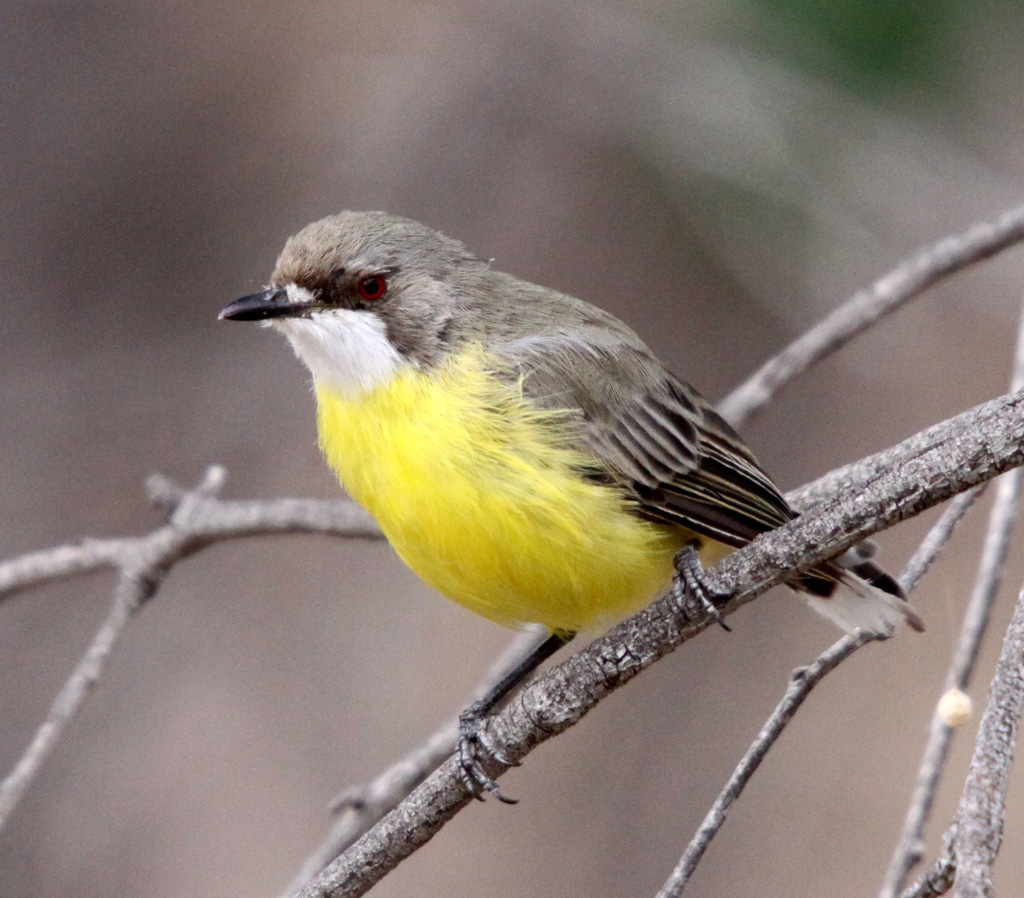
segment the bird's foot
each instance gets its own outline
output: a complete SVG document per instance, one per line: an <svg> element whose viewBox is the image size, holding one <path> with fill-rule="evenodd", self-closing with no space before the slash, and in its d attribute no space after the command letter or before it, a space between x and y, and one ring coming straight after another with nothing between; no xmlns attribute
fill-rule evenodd
<svg viewBox="0 0 1024 898"><path fill-rule="evenodd" d="M505 804L515 804L519 801L503 794L494 778L488 774L484 767L486 761L491 760L506 766L519 766L520 762L510 759L491 742L486 733L488 709L483 702L475 702L460 715L458 744L456 751L459 764L460 779L476 800L483 800L487 792Z"/></svg>
<svg viewBox="0 0 1024 898"><path fill-rule="evenodd" d="M709 583L706 573L698 557L694 545L688 543L678 554L675 559L676 574L673 580L672 595L677 609L688 620L696 620L705 615L710 617L727 632L731 632L715 600L725 597Z"/></svg>

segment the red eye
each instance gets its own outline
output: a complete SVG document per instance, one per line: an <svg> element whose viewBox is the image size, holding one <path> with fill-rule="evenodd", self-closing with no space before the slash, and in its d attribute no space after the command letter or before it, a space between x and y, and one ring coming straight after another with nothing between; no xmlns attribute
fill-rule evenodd
<svg viewBox="0 0 1024 898"><path fill-rule="evenodd" d="M362 278L358 281L356 289L358 294L363 300L372 301L378 300L384 296L387 290L387 281L383 276L375 275Z"/></svg>

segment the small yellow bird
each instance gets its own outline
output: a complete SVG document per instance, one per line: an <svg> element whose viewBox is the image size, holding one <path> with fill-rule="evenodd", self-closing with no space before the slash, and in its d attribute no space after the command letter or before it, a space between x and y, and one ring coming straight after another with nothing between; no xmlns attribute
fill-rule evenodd
<svg viewBox="0 0 1024 898"><path fill-rule="evenodd" d="M460 754L467 784L505 798L479 764L481 722L514 684L581 629L614 623L665 593L673 581L678 556L691 546L705 566L796 516L738 435L691 386L671 374L629 328L609 314L585 302L494 270L459 242L414 221L378 212L344 212L311 224L286 242L266 291L238 300L220 312L223 319L264 321L283 333L312 374L317 400L320 447L345 489L372 514L401 558L428 584L473 611L504 624L539 623L553 636L512 676L464 714ZM834 562L793 578L791 586L847 631L862 628L888 634L899 619L922 626L894 581L868 560L859 559L847 569Z"/></svg>

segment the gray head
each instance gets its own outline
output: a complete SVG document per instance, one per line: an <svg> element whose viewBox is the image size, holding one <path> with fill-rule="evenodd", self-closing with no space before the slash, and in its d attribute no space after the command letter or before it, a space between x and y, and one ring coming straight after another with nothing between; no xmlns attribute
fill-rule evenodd
<svg viewBox="0 0 1024 898"><path fill-rule="evenodd" d="M310 224L288 240L278 260L268 290L236 301L220 312L223 319L264 321L284 333L317 381L347 393L361 392L384 380L402 365L430 366L442 356L449 327L459 305L460 283L469 284L487 273L487 264L473 256L463 244L414 221L378 212L344 212Z"/></svg>
<svg viewBox="0 0 1024 898"><path fill-rule="evenodd" d="M445 280L454 267L478 261L462 243L415 221L381 212L356 212L346 211L310 224L288 240L277 262L271 281L274 286L281 287L293 282L312 291L320 291L326 302L356 307L365 302L357 293L356 286L360 277L375 275L389 278L389 293L393 299L402 288L424 279Z"/></svg>
<svg viewBox="0 0 1024 898"><path fill-rule="evenodd" d="M412 220L377 212L344 212L312 223L286 242L266 291L236 301L220 312L223 319L262 321L283 332L317 381L345 394L361 393L386 380L403 365L430 368L466 342L480 342L514 360L553 346L595 358L628 348L646 364L649 352L626 326L599 309L568 296L491 269L459 242Z"/></svg>

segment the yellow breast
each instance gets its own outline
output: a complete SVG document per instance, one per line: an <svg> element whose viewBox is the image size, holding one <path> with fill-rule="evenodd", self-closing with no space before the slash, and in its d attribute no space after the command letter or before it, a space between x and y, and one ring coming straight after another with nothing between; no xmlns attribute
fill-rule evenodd
<svg viewBox="0 0 1024 898"><path fill-rule="evenodd" d="M678 533L644 521L629 512L626 500L617 490L583 478L589 459L565 446L564 434L572 423L559 413L534 410L524 401L521 390L496 378L480 350L471 348L440 369L426 373L408 368L360 398L344 398L320 386L317 390L320 443L327 460L348 492L376 518L385 534L404 561L428 584L475 612L502 623L539 622L554 630L575 630L625 617L665 591L671 579L673 556L682 543Z"/></svg>

